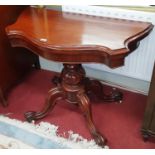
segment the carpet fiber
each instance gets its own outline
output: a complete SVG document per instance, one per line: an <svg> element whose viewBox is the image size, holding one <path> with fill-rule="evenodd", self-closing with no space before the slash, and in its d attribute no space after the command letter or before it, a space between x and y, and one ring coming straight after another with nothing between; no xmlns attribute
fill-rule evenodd
<svg viewBox="0 0 155 155"><path fill-rule="evenodd" d="M59 127L46 122L42 122L38 124L30 123L26 122L22 122L18 120L7 118L9 117L0 116L0 148L6 148L23 149L27 148L46 149L91 149L89 148L97 149L102 148L97 145L96 144L94 140L89 141L85 139L79 135L74 133L71 131L68 132L69 136L68 140L67 138L61 137L57 134L58 128ZM104 148L108 148L107 146Z"/></svg>
<svg viewBox="0 0 155 155"><path fill-rule="evenodd" d="M92 109L94 121L96 125L100 132L104 133L108 139L108 146L111 148L125 149L136 148L142 149L151 148L155 148L155 143L152 141L144 142L142 138L140 130L142 123L144 113L146 104L147 97L143 95L127 91L121 90L124 94L124 98L122 103L120 104L113 103L109 104L99 103L92 103ZM8 101L9 105L6 109L0 106L0 113L6 115L11 118L13 118L24 121L25 120L23 114L27 111L39 111L43 105L48 91L50 88L54 86L51 82L52 77L55 73L47 71L40 70L38 71L34 71L25 78L22 82L12 89L8 96ZM59 132L58 134L67 138L68 134L64 135L64 132L71 130L76 133L80 134L81 136L90 140L91 136L89 132L85 123L85 120L81 114L81 111L75 106L68 103L64 101L60 101L49 115L39 121L49 122L59 127ZM108 87L104 87L105 90L109 89Z"/></svg>

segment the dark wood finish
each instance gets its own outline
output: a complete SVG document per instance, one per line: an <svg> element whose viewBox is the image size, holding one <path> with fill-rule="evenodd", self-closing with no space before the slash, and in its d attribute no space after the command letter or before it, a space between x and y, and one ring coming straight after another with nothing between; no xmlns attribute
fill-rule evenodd
<svg viewBox="0 0 155 155"><path fill-rule="evenodd" d="M91 101L98 102L116 102L121 103L123 98L123 94L120 92L115 88L113 88L111 92L109 94L105 94L103 89L104 87L102 83L100 81L96 80L89 79L87 76L85 79L84 77L83 83L84 81L84 85L85 91L87 95ZM61 77L55 76L54 76L52 80L52 84L53 83L57 86L61 84L62 80Z"/></svg>
<svg viewBox="0 0 155 155"><path fill-rule="evenodd" d="M112 68L118 67L124 65L124 59L128 54L138 47L139 41L148 35L154 27L151 23L140 22L125 20L102 17L98 17L68 13L62 13L62 12L36 8L27 8L20 16L15 24L10 25L6 29L7 34L13 47L24 47L29 49L38 55L50 60L61 62L65 65L60 78L54 78L52 82L56 83L57 87L50 90L44 108L39 112L30 111L25 114L25 116L28 121L37 120L46 116L50 110L54 108L57 100L64 99L73 104L79 105L86 119L90 132L98 145L105 146L107 140L96 128L93 122L90 103L89 102L89 96L95 93L97 98L110 102L122 100L122 93L115 91L110 95L103 94L103 89L100 82L86 78L84 69L82 67L81 63L86 63L93 62L102 63Z"/></svg>
<svg viewBox="0 0 155 155"><path fill-rule="evenodd" d="M7 36L6 37L5 28L6 26L15 22L18 16L21 12L23 10L28 6L7 6L3 5L5 6L0 6L0 12L1 16L0 21L0 102L1 102L3 106L7 106L6 96L9 89L10 88L18 81L31 69L33 64L37 64L38 62L38 56L35 55L31 52L24 48L13 48L11 47Z"/></svg>
<svg viewBox="0 0 155 155"><path fill-rule="evenodd" d="M154 67L151 81L150 86L147 102L147 104L144 116L143 122L142 129L141 129L144 140L146 140L151 136L155 137L155 64Z"/></svg>
<svg viewBox="0 0 155 155"><path fill-rule="evenodd" d="M64 67L63 72L62 70L61 77L62 81L57 87L50 90L46 101L46 105L45 106L41 112L38 112L30 111L26 113L25 114L26 119L30 122L33 120L36 120L45 117L48 113L48 112L52 110L56 104L56 100L57 101L61 99L66 99L69 103L78 104L80 108L86 119L90 132L95 140L97 144L104 147L106 143L107 139L102 136L100 132L98 132L93 122L91 108L91 106L89 102L89 99L85 93L84 81L85 77L85 72L81 65L79 64L73 65L69 64L65 64Z"/></svg>
<svg viewBox="0 0 155 155"><path fill-rule="evenodd" d="M8 35L11 41L12 46L17 47L15 46L25 47L31 49L35 53L45 58L53 61L78 63L85 62L92 62L103 63L107 65L112 68L117 67L124 65L124 58L139 45L139 41L143 38L149 34L153 27L154 26L150 23L133 21L118 19L102 17L98 17L92 16L67 13L45 9L33 8L27 8L21 15L16 23L6 28L7 35Z"/></svg>

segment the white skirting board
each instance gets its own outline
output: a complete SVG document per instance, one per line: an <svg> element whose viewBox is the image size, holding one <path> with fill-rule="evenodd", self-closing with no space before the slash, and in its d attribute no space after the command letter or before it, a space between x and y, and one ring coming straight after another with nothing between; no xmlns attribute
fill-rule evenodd
<svg viewBox="0 0 155 155"><path fill-rule="evenodd" d="M127 90L136 92L147 95L148 93L150 82L129 77L113 73L107 72L102 70L98 70L90 67L84 66L84 67L86 71L86 75L89 77L103 81L105 84L114 86L115 87L121 87ZM60 72L62 72L61 71L63 67L61 63L53 62L40 57L40 64L42 69L51 71Z"/></svg>

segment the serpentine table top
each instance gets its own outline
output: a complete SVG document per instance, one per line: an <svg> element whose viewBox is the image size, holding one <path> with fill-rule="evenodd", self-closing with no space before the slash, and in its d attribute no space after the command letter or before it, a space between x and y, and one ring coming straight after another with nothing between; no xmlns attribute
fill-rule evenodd
<svg viewBox="0 0 155 155"><path fill-rule="evenodd" d="M118 19L104 17L100 17L55 11L42 8L29 7L23 11L16 22L5 29L13 47L24 47L29 49L38 55L43 57L49 60L56 61L63 63L64 67L61 73L60 77L56 77L53 81L56 85L56 87L50 90L44 106L42 110L38 112L32 111L26 112L25 116L28 121L37 120L44 117L53 109L56 104L56 101L60 99L65 99L70 103L79 105L80 108L85 117L89 130L96 143L102 147L106 147L107 139L95 126L92 118L91 105L89 99L92 99L93 94L94 96L103 102L121 102L123 97L122 93L116 90L114 90L108 95L103 92L102 84L98 81L86 78L85 71L81 64L94 62L98 63L102 63L112 68L118 67L124 65L125 57L131 52L138 47L140 41L150 33L154 26L151 23Z"/></svg>
<svg viewBox="0 0 155 155"><path fill-rule="evenodd" d="M15 46L25 47L31 50L38 55L50 60L55 61L66 63L72 63L76 64L83 63L87 63L91 62L102 63L112 68L118 67L124 65L124 58L131 52L138 47L140 41L150 33L153 28L152 23L128 20L94 16L79 14L56 11L42 8L29 7L23 11L16 22L6 28L6 32L11 42L12 46L17 47Z"/></svg>

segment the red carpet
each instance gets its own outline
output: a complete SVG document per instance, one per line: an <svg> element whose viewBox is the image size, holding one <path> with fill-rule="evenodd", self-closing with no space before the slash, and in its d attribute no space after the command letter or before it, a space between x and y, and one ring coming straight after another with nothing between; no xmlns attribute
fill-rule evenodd
<svg viewBox="0 0 155 155"><path fill-rule="evenodd" d="M93 117L96 125L100 132L104 133L108 139L108 144L110 148L125 149L150 149L155 148L155 142L152 141L144 142L141 135L140 130L143 118L146 102L147 97L142 95L122 90L124 94L124 98L123 103L119 104L112 103L110 104L96 103L92 104ZM27 77L9 93L8 99L9 105L6 109L0 106L0 114L10 113L9 117L14 118L21 120L25 120L23 115L25 112L30 110L39 111L44 103L44 101L48 91L54 85L50 82L54 74L48 71L34 71ZM85 120L81 114L80 110L78 108L63 101L59 102L51 113L40 121L46 121L59 126L60 134L61 134L65 131L71 130L81 135L85 138L91 139L91 137L85 123Z"/></svg>

